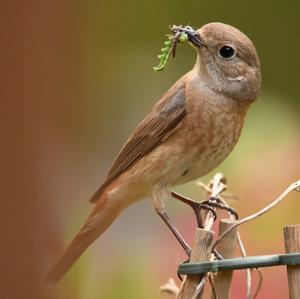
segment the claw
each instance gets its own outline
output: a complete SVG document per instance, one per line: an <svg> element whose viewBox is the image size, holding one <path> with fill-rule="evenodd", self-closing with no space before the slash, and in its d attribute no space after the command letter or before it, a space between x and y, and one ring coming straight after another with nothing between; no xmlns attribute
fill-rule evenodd
<svg viewBox="0 0 300 299"><path fill-rule="evenodd" d="M234 208L232 208L221 203L220 199L213 197L208 200L201 202L201 204L208 205L212 207L222 209L220 210L225 210L232 215L237 219L239 218L237 213Z"/></svg>
<svg viewBox="0 0 300 299"><path fill-rule="evenodd" d="M183 202L187 204L194 210L197 220L198 226L199 228L203 228L203 224L200 213L202 208L203 209L210 211L213 215L213 216L216 221L217 215L211 204L211 201L204 201L199 203L199 202L194 201L175 192L173 192L171 193L174 198L178 199Z"/></svg>

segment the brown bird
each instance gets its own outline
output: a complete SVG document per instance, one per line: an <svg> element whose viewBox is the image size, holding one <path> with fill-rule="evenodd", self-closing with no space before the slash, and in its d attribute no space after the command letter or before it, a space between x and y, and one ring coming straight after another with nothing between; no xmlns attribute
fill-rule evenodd
<svg viewBox="0 0 300 299"><path fill-rule="evenodd" d="M188 38L190 42L196 50L197 58L194 67L171 87L154 106L150 113L137 127L129 138L112 164L105 181L90 200L95 206L81 229L49 274L48 279L53 282L61 278L69 269L89 245L109 227L122 210L132 203L147 196L151 196L155 210L165 221L188 253L188 245L179 237L177 232L170 222L165 212L164 201L170 194L170 188L175 185L183 184L205 175L221 163L233 149L239 138L247 110L251 104L258 96L261 84L260 63L255 47L249 38L239 30L229 25L218 23L209 23L197 31L187 30Z"/></svg>

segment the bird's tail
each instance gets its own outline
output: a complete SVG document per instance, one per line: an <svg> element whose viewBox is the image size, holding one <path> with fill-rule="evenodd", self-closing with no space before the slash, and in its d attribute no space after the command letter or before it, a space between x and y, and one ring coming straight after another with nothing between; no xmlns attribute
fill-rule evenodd
<svg viewBox="0 0 300 299"><path fill-rule="evenodd" d="M71 267L75 262L81 255L90 244L96 239L109 227L120 212L120 208L106 200L108 199L105 191L101 196L92 212L83 226L79 232L75 237L71 243L67 248L57 263L50 271L47 276L47 281L54 283L58 281Z"/></svg>

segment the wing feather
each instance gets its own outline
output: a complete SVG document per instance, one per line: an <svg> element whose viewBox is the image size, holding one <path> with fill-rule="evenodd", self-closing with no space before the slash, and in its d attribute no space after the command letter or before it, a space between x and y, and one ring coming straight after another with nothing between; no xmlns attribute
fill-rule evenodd
<svg viewBox="0 0 300 299"><path fill-rule="evenodd" d="M183 80L176 83L154 107L149 115L141 122L125 144L111 166L105 181L104 182L90 200L92 203L97 201L102 193L108 185L125 171L131 167L137 161L146 155L167 139L174 131L184 118L186 115L185 88L185 81Z"/></svg>

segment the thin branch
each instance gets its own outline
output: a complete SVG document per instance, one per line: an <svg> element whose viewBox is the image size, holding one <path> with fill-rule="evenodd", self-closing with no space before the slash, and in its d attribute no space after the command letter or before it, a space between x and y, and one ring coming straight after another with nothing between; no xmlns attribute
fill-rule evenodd
<svg viewBox="0 0 300 299"><path fill-rule="evenodd" d="M209 274L208 272L206 275L204 275L197 287L192 297L190 298L193 299L197 299L205 284L207 278Z"/></svg>
<svg viewBox="0 0 300 299"><path fill-rule="evenodd" d="M210 196L211 198L215 198L219 197L220 193L221 193L226 189L226 185L221 181L224 181L224 177L223 174L219 173L217 173L214 177L212 181L212 184ZM215 219L214 220L214 216L212 212L208 212L206 216L204 224L204 228L208 230L211 230L212 227Z"/></svg>
<svg viewBox="0 0 300 299"><path fill-rule="evenodd" d="M246 299L250 299L251 297L251 271L250 269L246 269ZM237 234L239 247L242 255L244 257L248 256L247 255L246 250L241 238L239 231Z"/></svg>
<svg viewBox="0 0 300 299"><path fill-rule="evenodd" d="M267 206L256 213L240 220L233 224L229 229L225 230L213 244L213 250L219 242L230 232L237 227L242 224L252 220L262 215L270 210L280 203L291 191L295 190L300 191L300 179L289 186L283 193ZM208 196L212 202L215 200L220 200L225 206L230 207L224 198L224 193L222 197L221 194L226 188L224 177L220 172L214 176L210 186L205 185L200 182L198 183L204 190L208 192ZM214 292L213 282L210 273L206 273L202 278L195 290L191 299L196 299L202 291L206 281L208 278L212 286L212 291ZM211 230L214 222L214 216L213 211L208 211L205 218L204 225L204 229ZM251 298L251 270L247 269L246 275L246 279L247 293L246 298L249 299ZM181 292L182 288L186 281L184 281L179 290L176 285L176 290L173 290L171 285L167 284L163 290L172 292L173 294L177 294L177 299ZM262 273L260 269L257 269L257 273L259 274L259 280L257 288L252 298L255 299L259 291L260 291L263 279ZM246 251L240 235L238 232L238 241L242 256L246 258ZM235 219L235 217L229 213L229 217L232 219ZM212 208L216 211L216 206ZM214 259L213 254L211 259Z"/></svg>
<svg viewBox="0 0 300 299"><path fill-rule="evenodd" d="M241 200L240 199L237 195L225 192L221 194L223 196L219 195L219 199L222 199L220 200L225 201L225 198L232 200L239 201L237 200ZM197 185L203 188L203 190L209 193L211 193L211 189L204 183L200 181L197 181L196 184Z"/></svg>
<svg viewBox="0 0 300 299"><path fill-rule="evenodd" d="M210 284L212 289L212 294L213 292L214 299L218 299L217 291L216 290L214 281L211 272L208 276Z"/></svg>
<svg viewBox="0 0 300 299"><path fill-rule="evenodd" d="M179 288L176 284L173 278L169 278L169 279L166 284L162 285L160 288L160 293L167 293L172 294L176 296L179 292Z"/></svg>
<svg viewBox="0 0 300 299"><path fill-rule="evenodd" d="M258 269L254 269L259 275L259 281L255 292L253 296L253 299L257 299L256 298L262 286L263 280L263 274L261 269L257 268Z"/></svg>
<svg viewBox="0 0 300 299"><path fill-rule="evenodd" d="M262 215L270 210L282 201L291 191L295 190L300 191L300 180L298 180L290 185L282 194L271 203L267 206L256 213L238 221L238 222L228 229L222 234L219 237L215 242L213 246L214 249L218 243L219 242L232 230L242 224L252 220ZM251 270L247 268L246 273L246 298L249 299L251 298ZM246 251L239 233L238 234L238 241L241 252L243 257L246 257ZM262 278L262 273L260 269L259 271L260 277L259 284L255 293L253 297L253 299L255 299L261 287L263 279ZM225 202L227 205L226 201Z"/></svg>
<svg viewBox="0 0 300 299"><path fill-rule="evenodd" d="M231 231L242 224L252 220L264 214L273 208L281 202L290 192L295 190L300 191L300 180L298 180L290 185L281 195L268 205L256 213L253 214L238 221L224 232L224 233L220 235L216 241L214 243L213 248L215 248L218 243Z"/></svg>

